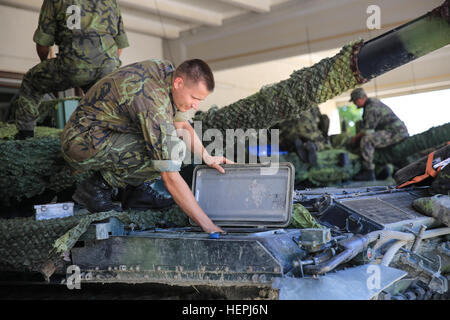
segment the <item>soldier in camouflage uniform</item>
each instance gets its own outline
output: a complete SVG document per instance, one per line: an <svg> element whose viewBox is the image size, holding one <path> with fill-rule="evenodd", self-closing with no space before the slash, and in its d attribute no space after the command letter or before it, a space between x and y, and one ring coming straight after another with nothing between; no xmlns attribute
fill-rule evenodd
<svg viewBox="0 0 450 320"><path fill-rule="evenodd" d="M317 159L316 152L324 150L327 148L328 144L327 138L328 134L329 120L327 116L320 113L320 109L317 105L313 105L310 109L302 113L300 118L284 121L278 124L275 128L279 128L280 149L292 152L296 152L302 160L304 162L308 162L314 165L317 163Z"/></svg>
<svg viewBox="0 0 450 320"><path fill-rule="evenodd" d="M154 201L154 195L148 193L144 184L160 175L167 189L182 210L207 232L221 232L222 230L213 224L199 206L188 186L179 173L186 149L185 142L178 137L181 134L189 139L186 143L195 154L201 156L205 163L223 173L220 163L232 163L223 157L213 157L208 154L188 121L189 117L187 113L191 108L198 109L198 103L213 91L214 79L208 64L198 59L183 62L176 70L169 61L149 60L133 64L119 69L98 81L82 99L63 130L62 137L62 150L65 160L77 171L96 171L94 175L79 185L73 197L75 201L85 206L92 212L98 211L121 210L112 201L112 191L114 187L126 188L128 203L124 207L144 207Z"/></svg>
<svg viewBox="0 0 450 320"><path fill-rule="evenodd" d="M19 93L19 97L14 104L16 126L19 131L16 139L23 139L34 135L35 122L39 115L38 106L44 94L64 90L75 87L80 87L86 92L96 81L118 68L121 64L119 57L121 49L129 46L120 11L115 0L90 1L80 0L44 0L41 8L38 27L33 38L40 58L42 62L31 69L25 74ZM59 52L57 57L53 59L48 59L49 47L54 44L58 45Z"/></svg>
<svg viewBox="0 0 450 320"><path fill-rule="evenodd" d="M358 88L352 91L350 101L354 102L358 108L364 108L361 130L351 141L351 145L355 145L359 140L360 151L363 161L363 170L352 179L359 181L375 180L375 166L373 162L374 154L376 148L384 148L397 143L405 139L409 134L405 125L394 113L390 108L377 99L373 98L368 98L366 94L362 88Z"/></svg>

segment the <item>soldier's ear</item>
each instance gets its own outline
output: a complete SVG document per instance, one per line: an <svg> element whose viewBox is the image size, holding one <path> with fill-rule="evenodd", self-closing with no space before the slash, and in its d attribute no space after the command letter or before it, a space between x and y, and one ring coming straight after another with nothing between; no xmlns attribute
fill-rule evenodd
<svg viewBox="0 0 450 320"><path fill-rule="evenodd" d="M179 89L183 88L184 84L184 81L182 77L176 77L173 82L173 86L175 89Z"/></svg>

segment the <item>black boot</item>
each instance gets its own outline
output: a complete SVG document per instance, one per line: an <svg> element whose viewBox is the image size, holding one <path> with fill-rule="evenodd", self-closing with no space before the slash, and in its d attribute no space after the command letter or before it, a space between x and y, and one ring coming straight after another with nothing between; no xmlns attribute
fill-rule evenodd
<svg viewBox="0 0 450 320"><path fill-rule="evenodd" d="M353 180L356 181L375 181L376 179L374 170L364 169L357 174L353 177Z"/></svg>
<svg viewBox="0 0 450 320"><path fill-rule="evenodd" d="M17 134L14 137L15 140L24 140L28 138L33 138L34 136L34 131L32 130L19 130Z"/></svg>
<svg viewBox="0 0 450 320"><path fill-rule="evenodd" d="M157 191L158 187L157 184L161 180L155 180L148 182L146 182L136 187L131 186L127 186L123 192L122 201L122 208L125 210L131 209L136 210L161 209L166 208L172 206L175 202L167 191L163 190L160 192Z"/></svg>
<svg viewBox="0 0 450 320"><path fill-rule="evenodd" d="M118 211L122 211L120 205L113 203L112 199L114 190L103 178L99 172L96 172L89 178L85 180L79 185L77 187L76 191L72 197L77 203L82 205L88 209L92 213L97 212L101 212L113 210Z"/></svg>
<svg viewBox="0 0 450 320"><path fill-rule="evenodd" d="M339 165L341 167L346 168L350 167L351 163L350 162L349 154L346 152L342 152L344 153L340 153L338 157Z"/></svg>
<svg viewBox="0 0 450 320"><path fill-rule="evenodd" d="M308 152L304 145L303 141L299 138L295 141L296 152L302 162L307 163L308 163Z"/></svg>
<svg viewBox="0 0 450 320"><path fill-rule="evenodd" d="M317 165L317 146L314 142L310 141L309 140L306 144L306 149L308 152L308 162L312 165L314 166Z"/></svg>

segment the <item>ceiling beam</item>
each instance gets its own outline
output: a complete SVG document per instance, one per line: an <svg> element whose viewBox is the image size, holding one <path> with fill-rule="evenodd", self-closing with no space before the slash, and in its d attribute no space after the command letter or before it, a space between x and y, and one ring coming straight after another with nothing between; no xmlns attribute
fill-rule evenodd
<svg viewBox="0 0 450 320"><path fill-rule="evenodd" d="M234 6L245 9L260 13L270 12L270 0L219 0L222 2L234 5Z"/></svg>
<svg viewBox="0 0 450 320"><path fill-rule="evenodd" d="M200 8L200 7L191 5L187 3L178 2L170 0L118 0L119 4L121 8L128 8L141 10L158 14L164 16L173 18L189 22L198 23L211 26L218 26L222 25L223 17L221 14Z"/></svg>
<svg viewBox="0 0 450 320"><path fill-rule="evenodd" d="M181 30L178 26L164 22L162 24L159 19L155 19L143 17L139 17L122 11L122 16L124 23L126 31L132 31L144 34L151 35L163 38L170 39L174 39L178 38Z"/></svg>

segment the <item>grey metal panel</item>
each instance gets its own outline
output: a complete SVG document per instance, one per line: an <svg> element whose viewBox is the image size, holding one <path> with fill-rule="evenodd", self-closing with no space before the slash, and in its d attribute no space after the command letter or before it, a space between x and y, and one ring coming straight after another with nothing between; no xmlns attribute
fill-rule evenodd
<svg viewBox="0 0 450 320"><path fill-rule="evenodd" d="M221 174L215 169L204 166L197 166L194 171L192 190L198 203L207 214L217 225L228 226L259 226L282 227L289 225L292 213L292 206L294 179L294 167L289 163L280 163L277 172L272 175L261 174L261 169L268 167L264 165L249 164L223 165L227 173Z"/></svg>
<svg viewBox="0 0 450 320"><path fill-rule="evenodd" d="M314 278L276 278L273 283L272 287L280 290L279 295L279 300L367 300L371 299L383 290L402 278L408 274L404 271L380 265L363 265L357 267L341 270L334 273L329 273L325 276Z"/></svg>
<svg viewBox="0 0 450 320"><path fill-rule="evenodd" d="M415 230L423 224L427 226L431 226L435 223L435 219L420 214L412 208L412 202L419 196L406 192L402 193L390 194L385 194L369 197L365 197L358 199L350 199L341 200L341 203L345 206L354 210L360 214L373 221L384 226L386 229L393 230L400 230L406 226Z"/></svg>
<svg viewBox="0 0 450 320"><path fill-rule="evenodd" d="M291 238L299 235L299 229L277 230L251 234L231 234L222 236L218 239L209 239L208 234L192 232L137 232L132 235L120 237L111 237L106 240L91 240L85 241L83 246L71 248L72 263L79 266L84 273L89 273L92 277L83 281L98 282L159 282L183 285L194 283L200 284L235 285L270 286L273 278L281 276L293 268L292 261L303 258L304 253Z"/></svg>
<svg viewBox="0 0 450 320"><path fill-rule="evenodd" d="M82 272L93 275L86 281L97 282L159 282L183 285L189 285L189 283L227 285L258 285L270 286L273 278L281 276L293 268L292 262L304 258L305 252L291 239L299 236L299 229L276 230L250 234L232 234L224 235L217 239L209 239L208 234L193 232L169 232L161 231L153 232L149 231L135 232L128 236L120 237L111 237L106 240L91 240L85 241L83 246L76 247L71 249L73 263L81 268Z"/></svg>

